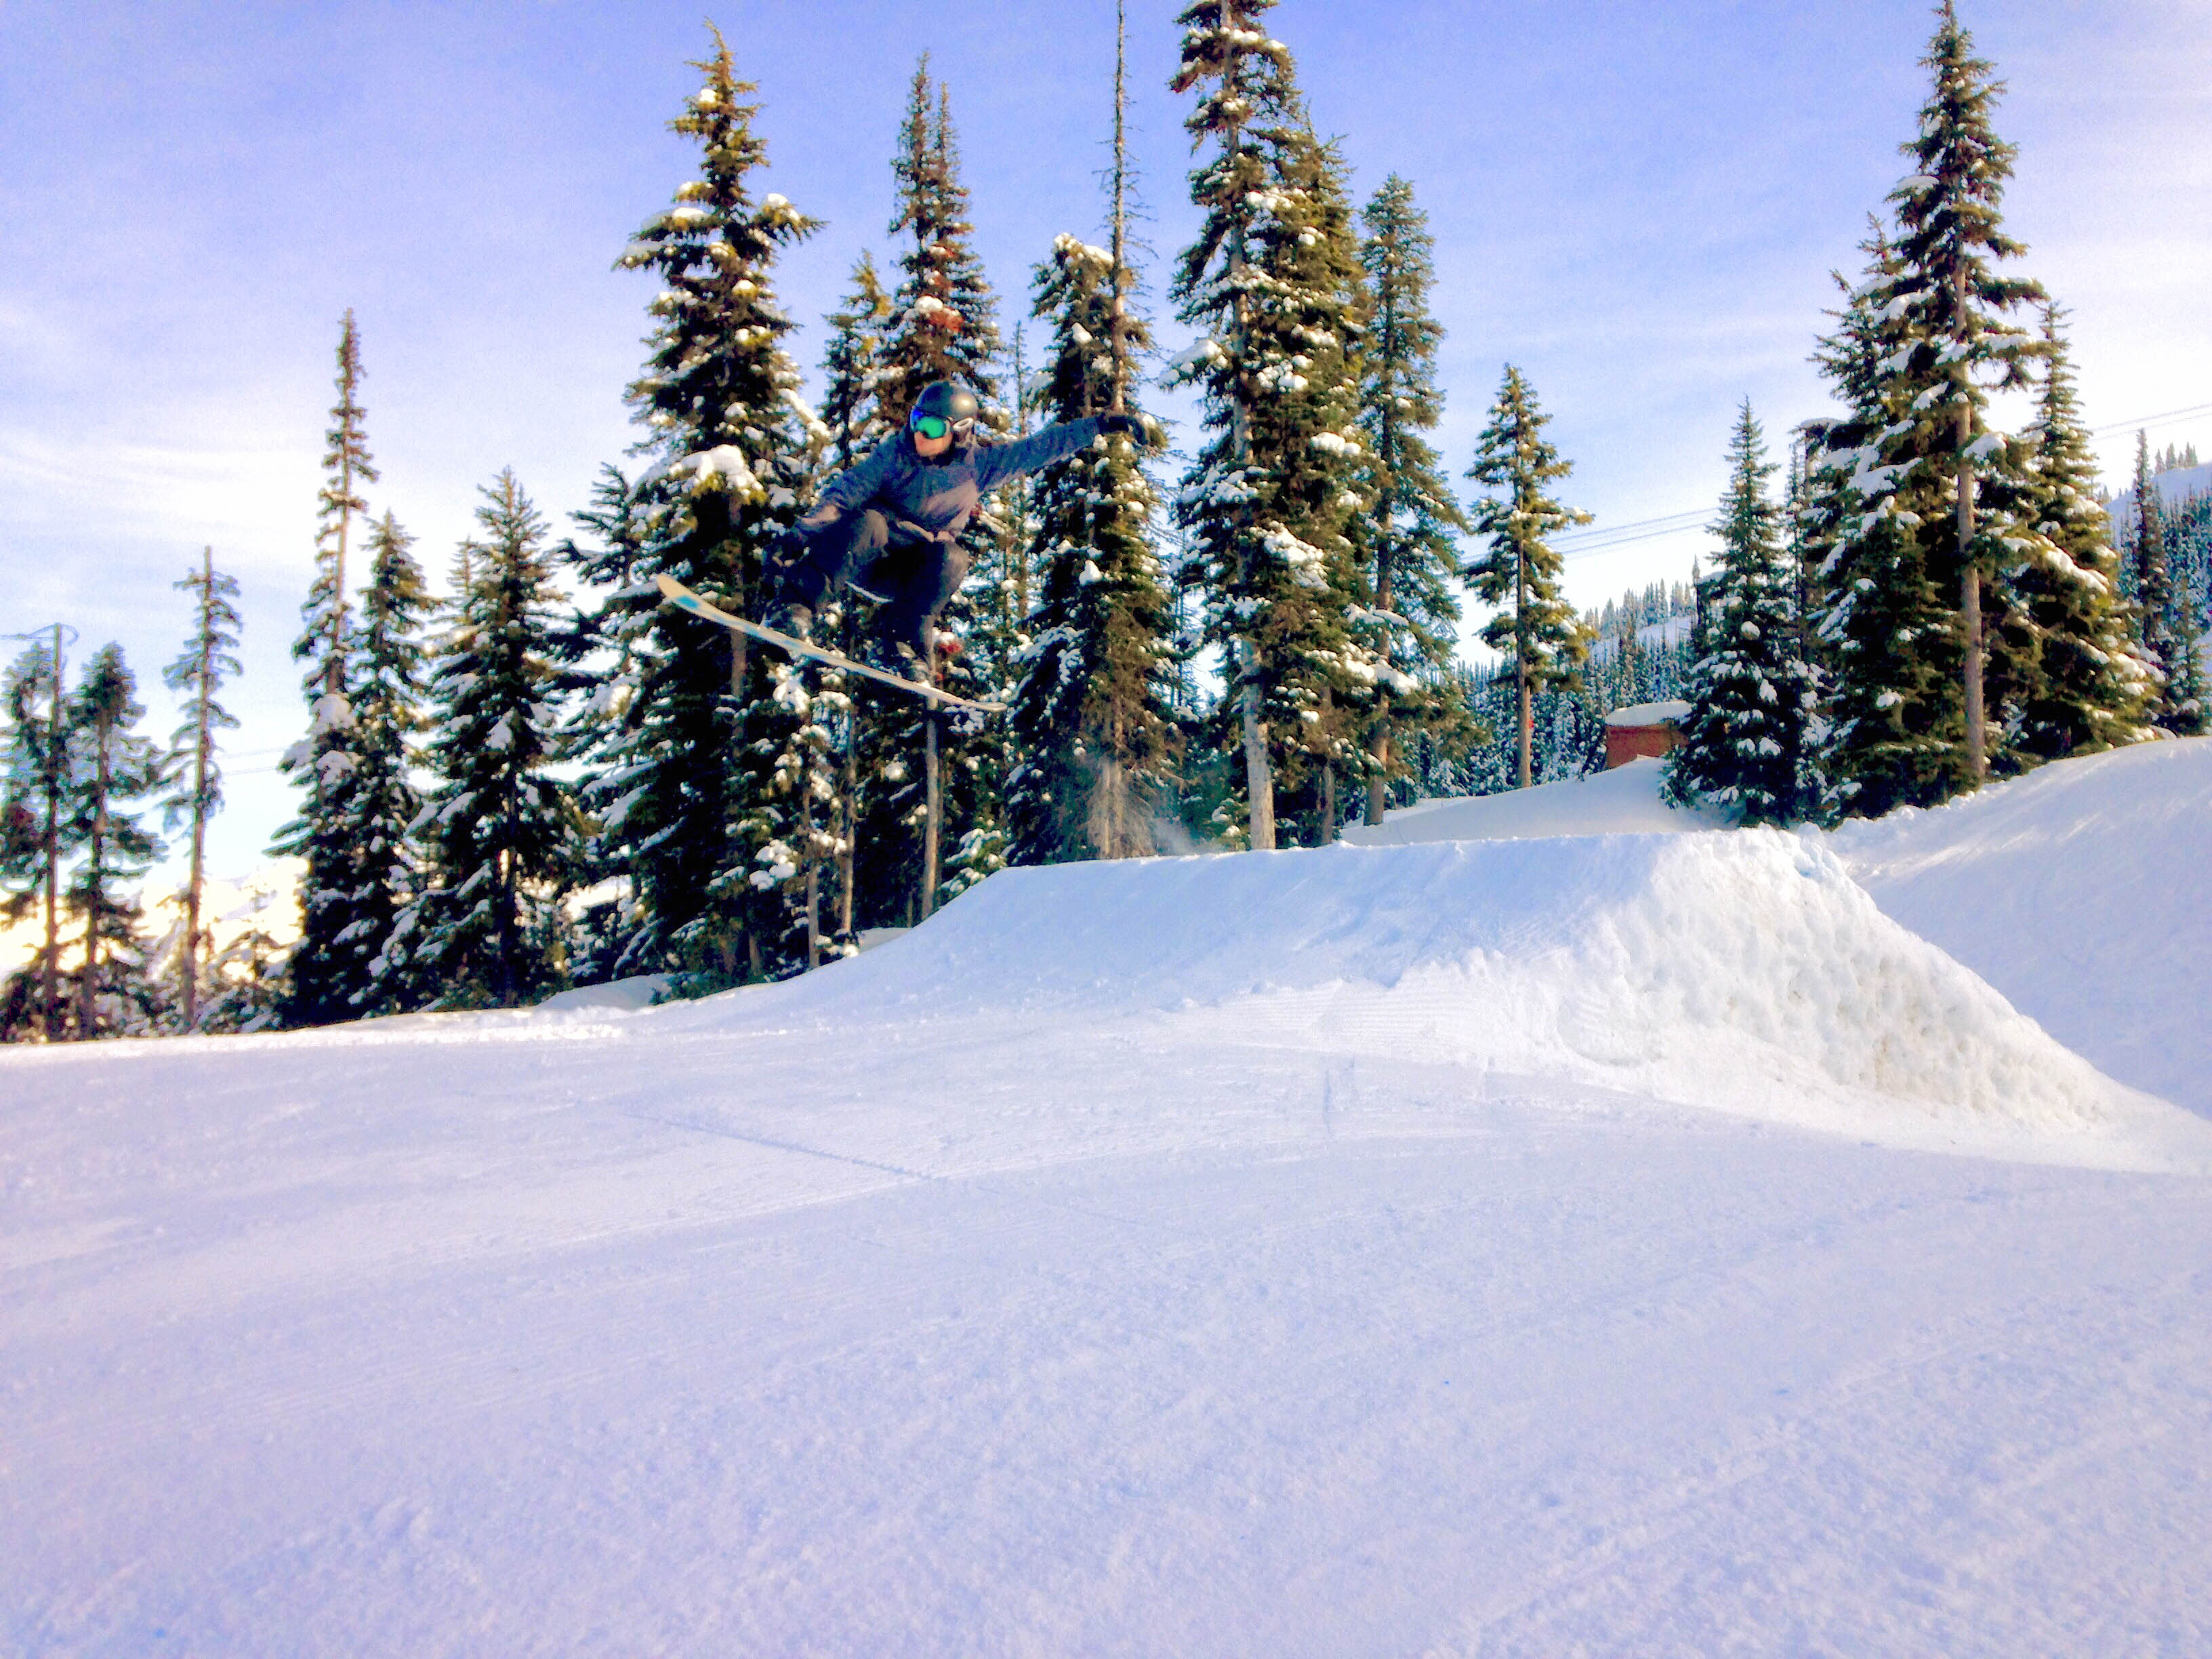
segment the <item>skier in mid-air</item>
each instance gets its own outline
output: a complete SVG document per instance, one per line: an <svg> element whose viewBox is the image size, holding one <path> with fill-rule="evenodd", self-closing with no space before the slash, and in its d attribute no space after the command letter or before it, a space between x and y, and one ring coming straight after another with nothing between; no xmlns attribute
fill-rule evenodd
<svg viewBox="0 0 2212 1659"><path fill-rule="evenodd" d="M976 444L977 398L963 386L941 380L927 386L915 402L903 428L822 488L815 507L770 556L768 627L807 640L814 613L846 587L881 603L873 624L885 653L902 672L933 679L932 643L934 620L965 578L969 560L957 541L984 495L1009 480L1042 469L1087 447L1101 435L1143 436L1136 417L1118 412L1056 423L1016 442Z"/></svg>

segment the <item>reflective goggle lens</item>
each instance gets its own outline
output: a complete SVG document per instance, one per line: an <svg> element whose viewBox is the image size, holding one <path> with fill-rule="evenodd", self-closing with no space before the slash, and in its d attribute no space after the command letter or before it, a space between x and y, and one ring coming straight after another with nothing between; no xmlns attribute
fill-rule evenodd
<svg viewBox="0 0 2212 1659"><path fill-rule="evenodd" d="M920 435L933 441L945 437L951 429L951 424L942 417L932 415L916 415L911 422L913 428Z"/></svg>

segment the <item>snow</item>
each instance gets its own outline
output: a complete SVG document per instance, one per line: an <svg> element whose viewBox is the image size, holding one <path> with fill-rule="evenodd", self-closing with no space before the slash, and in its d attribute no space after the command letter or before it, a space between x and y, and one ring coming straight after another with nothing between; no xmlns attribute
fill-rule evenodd
<svg viewBox="0 0 2212 1659"><path fill-rule="evenodd" d="M1717 827L1718 820L1668 805L1658 795L1662 762L1647 757L1583 780L1567 780L1492 795L1425 800L1388 813L1382 826L1347 828L1344 841L1355 845L1383 846L1459 840L1497 840L1615 834L1683 833Z"/></svg>
<svg viewBox="0 0 2212 1659"><path fill-rule="evenodd" d="M1832 840L1837 852L1883 910L1985 977L2062 1042L2118 1079L2212 1117L2212 738L2150 744L2055 764L1936 809L1844 826Z"/></svg>
<svg viewBox="0 0 2212 1659"><path fill-rule="evenodd" d="M1621 707L1608 712L1604 718L1606 726L1622 727L1647 727L1666 723L1679 724L1687 720L1691 713L1691 703L1681 700L1668 700Z"/></svg>
<svg viewBox="0 0 2212 1659"><path fill-rule="evenodd" d="M1393 814L1373 846L1004 872L878 948L793 983L653 1008L620 986L525 1012L380 1020L314 1033L0 1052L0 1652L65 1654L921 1653L2197 1653L2208 1645L2209 1125L2138 1093L2203 1000L2189 973L2139 973L2095 1070L2014 1008L2056 928L2122 934L2075 965L2201 966L2209 744L2197 741L2064 763L1948 808L1829 836L1716 832L1658 805L1649 762L1580 783Z"/></svg>

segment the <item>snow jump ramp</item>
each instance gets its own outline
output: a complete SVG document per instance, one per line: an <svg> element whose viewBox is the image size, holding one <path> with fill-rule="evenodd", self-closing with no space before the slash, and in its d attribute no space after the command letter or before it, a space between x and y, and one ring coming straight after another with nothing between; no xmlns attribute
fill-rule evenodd
<svg viewBox="0 0 2212 1659"><path fill-rule="evenodd" d="M1570 1079L1607 1090L1905 1145L2117 1167L2212 1169L2212 1127L2101 1075L1942 951L1883 915L1833 855L1810 840L1772 830L1438 843L1075 865L998 873L900 940L803 979L664 1013L688 1024L835 1025L957 1021L984 1025L1164 1022L1190 1039L1454 1064L1488 1073Z"/></svg>

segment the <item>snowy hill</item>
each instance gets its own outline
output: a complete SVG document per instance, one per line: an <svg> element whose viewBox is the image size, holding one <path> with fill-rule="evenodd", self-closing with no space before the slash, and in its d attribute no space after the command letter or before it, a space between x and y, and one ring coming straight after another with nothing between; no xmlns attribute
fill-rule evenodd
<svg viewBox="0 0 2212 1659"><path fill-rule="evenodd" d="M1643 772L1392 818L1488 838L1024 872L995 877L899 941L799 981L652 1010L625 991L528 1012L373 1022L317 1033L0 1052L0 1373L9 1380L0 1473L0 1650L11 1654L1014 1653L2190 1652L2204 1645L2212 1472L2203 1461L2212 1126L2136 1092L2203 999L2188 974L2150 973L2094 1072L1997 994L2054 927L2124 915L2146 963L2185 963L2203 890L2207 744L2172 744L2051 769L1963 804L1836 838L1714 834L1661 812Z"/></svg>
<svg viewBox="0 0 2212 1659"><path fill-rule="evenodd" d="M1927 812L1905 809L1876 823L1850 823L1824 840L1884 913L1964 963L2051 1033L2114 1078L2212 1117L2212 1024L2202 1012L2212 993L2212 738L2160 743L2057 763ZM1659 763L1642 760L1608 774L1498 795L1420 803L1346 839L1368 844L1697 830L1702 821L1658 799Z"/></svg>

